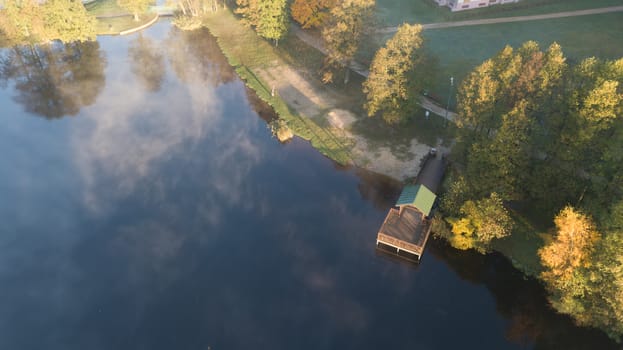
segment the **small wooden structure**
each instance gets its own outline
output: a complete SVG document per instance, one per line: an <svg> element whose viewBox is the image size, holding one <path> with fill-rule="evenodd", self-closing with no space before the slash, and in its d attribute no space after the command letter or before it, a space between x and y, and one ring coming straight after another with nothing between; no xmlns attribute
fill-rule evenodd
<svg viewBox="0 0 623 350"><path fill-rule="evenodd" d="M431 212L436 200L436 194L429 188L432 187L436 191L442 179L445 167L442 155L432 155L427 158L415 184L405 186L394 208L390 209L377 235L376 247L395 253L401 257L419 263L431 231Z"/></svg>

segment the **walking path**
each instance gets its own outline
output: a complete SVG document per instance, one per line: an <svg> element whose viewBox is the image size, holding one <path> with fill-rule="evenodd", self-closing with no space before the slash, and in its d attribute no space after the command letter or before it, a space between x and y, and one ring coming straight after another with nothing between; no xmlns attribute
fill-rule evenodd
<svg viewBox="0 0 623 350"><path fill-rule="evenodd" d="M454 120L456 116L456 112L449 111L435 103L435 101L425 96L420 96L420 105L424 108L437 115L450 121ZM297 25L293 25L292 32L300 39L309 45L315 48L326 55L327 53L320 38L311 35L303 30ZM351 61L349 68L353 71L362 76L367 78L369 75L369 71L365 65L355 61Z"/></svg>
<svg viewBox="0 0 623 350"><path fill-rule="evenodd" d="M599 14L618 12L623 11L623 6L613 6L611 7L597 8L593 9L570 11L538 15L518 16L471 20L448 22L444 22L425 24L422 25L423 29L433 29L468 26L503 23L530 21L539 20L560 18L581 16ZM397 26L378 29L377 33L392 33L397 31Z"/></svg>

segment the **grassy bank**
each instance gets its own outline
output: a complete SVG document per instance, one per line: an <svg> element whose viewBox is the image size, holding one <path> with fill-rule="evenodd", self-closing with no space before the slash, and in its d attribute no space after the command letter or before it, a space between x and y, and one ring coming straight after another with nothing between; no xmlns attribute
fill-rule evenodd
<svg viewBox="0 0 623 350"><path fill-rule="evenodd" d="M281 118L285 119L296 134L311 141L314 147L327 156L342 163L349 161L348 146L343 144L339 138L334 136L325 121L299 115L277 96L271 96L271 87L259 77L261 72L274 66L287 65L312 70L319 67L322 59L318 52L294 38L285 41L280 48L276 48L257 36L253 30L240 25L239 21L228 11L206 17L205 24L216 37L222 50L230 63L249 87L253 89L260 98L272 106ZM357 134L365 136L371 143L386 144L389 138L397 145L406 143L415 136L427 143L434 144L434 137L441 136L449 139L454 131L452 126L447 127L440 118L425 119L423 111L413 116L412 122L405 127L397 128L388 127L378 119L368 118L359 120L353 127ZM520 216L516 215L517 224L514 234L505 239L494 242L493 248L508 257L518 269L529 275L537 275L541 268L537 253L543 243L537 230ZM351 91L360 89L360 82L348 87L353 95L353 109L362 97ZM401 153L400 147L392 148L392 153Z"/></svg>
<svg viewBox="0 0 623 350"><path fill-rule="evenodd" d="M310 116L303 116L285 103L278 95L272 96L271 86L260 78L262 72L270 68L293 64L310 64L301 62L300 55L290 55L284 54L256 34L252 29L245 27L228 11L221 11L216 14L207 15L204 24L217 39L220 47L230 63L235 69L238 74L259 97L273 107L278 116L286 121L289 128L298 136L310 141L313 146L323 154L341 164L349 164L353 162L350 152L350 146L345 139L334 133L324 120ZM309 56L301 59L310 59ZM294 42L288 45L296 45Z"/></svg>

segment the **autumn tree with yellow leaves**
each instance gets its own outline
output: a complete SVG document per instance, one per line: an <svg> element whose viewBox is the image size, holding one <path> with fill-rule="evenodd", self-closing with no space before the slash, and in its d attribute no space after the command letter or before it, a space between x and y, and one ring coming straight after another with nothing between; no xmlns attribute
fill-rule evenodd
<svg viewBox="0 0 623 350"><path fill-rule="evenodd" d="M555 218L556 234L551 242L538 252L545 270L541 276L552 291L565 291L560 294L578 295L582 294L581 286L576 279L579 269L589 267L591 254L600 236L590 218L567 205Z"/></svg>
<svg viewBox="0 0 623 350"><path fill-rule="evenodd" d="M294 0L291 6L291 15L294 21L300 24L302 28L306 29L311 28L318 28L322 26L329 15L329 11L335 6L337 5L337 0Z"/></svg>

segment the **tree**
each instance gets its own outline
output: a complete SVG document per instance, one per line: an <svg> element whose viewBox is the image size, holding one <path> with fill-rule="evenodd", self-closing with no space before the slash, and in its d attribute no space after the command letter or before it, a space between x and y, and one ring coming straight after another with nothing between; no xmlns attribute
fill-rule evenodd
<svg viewBox="0 0 623 350"><path fill-rule="evenodd" d="M332 69L337 68L346 68L344 83L348 83L349 77L349 66L357 50L360 43L361 37L368 23L372 17L375 0L344 0L331 9L329 18L322 32L322 37L324 42L324 46L327 51L327 57L325 61L325 73L323 79L324 83L333 81Z"/></svg>
<svg viewBox="0 0 623 350"><path fill-rule="evenodd" d="M481 139L473 144L469 154L466 172L471 181L471 186L477 194L484 194L493 191L497 192L503 200L516 200L525 198L526 172L530 164L531 145L530 134L533 122L528 115L528 105L527 101L522 101L511 111L502 116L502 124L494 136Z"/></svg>
<svg viewBox="0 0 623 350"><path fill-rule="evenodd" d="M196 21L198 19L191 19L187 17L196 17L202 14L209 12L217 12L218 8L218 0L178 0L177 4L178 4L181 10L183 15L186 16L186 20L192 21ZM224 0L222 0L223 4L224 6Z"/></svg>
<svg viewBox="0 0 623 350"><path fill-rule="evenodd" d="M260 17L257 26L257 33L261 36L267 39L274 40L276 45L278 45L278 41L286 35L288 29L287 0L264 0L260 2L259 7Z"/></svg>
<svg viewBox="0 0 623 350"><path fill-rule="evenodd" d="M0 30L6 37L11 45L16 45L41 42L45 37L45 32L44 27L45 21L45 17L39 6L38 2L34 0L6 0L4 3L4 9L0 10Z"/></svg>
<svg viewBox="0 0 623 350"><path fill-rule="evenodd" d="M528 219L540 220L548 216L555 216L556 234L539 252L544 271L540 276L550 294L549 299L556 310L571 316L580 324L599 327L615 338L623 338L623 231L623 118L623 59L612 61L589 58L573 64L567 63L559 45L554 43L543 53L535 42L527 42L515 51L510 45L475 69L461 85L458 98L459 148L465 152L452 152L460 163L464 182L453 185L441 204L448 211L452 232L449 239L452 244L464 248L476 245L478 228L473 217L478 199L490 192L498 192L503 201L513 201ZM568 206L561 210L568 203L575 203L585 214Z"/></svg>
<svg viewBox="0 0 623 350"><path fill-rule="evenodd" d="M490 196L476 201L468 200L460 208L461 217L448 219L452 227L452 232L456 235L455 240L459 245L458 247L463 249L474 248L481 252L485 252L489 250L490 242L495 239L499 239L510 235L513 225L513 221L505 208L501 199L498 194L494 192Z"/></svg>
<svg viewBox="0 0 623 350"><path fill-rule="evenodd" d="M414 71L421 60L422 55L420 51L423 41L421 36L422 26L405 24L399 27L395 35L384 46L378 50L372 62L369 76L362 87L367 99L365 106L370 117L380 113L387 123L394 124L404 120L416 104L417 98L423 85L414 76Z"/></svg>
<svg viewBox="0 0 623 350"><path fill-rule="evenodd" d="M43 8L45 16L46 36L48 40L59 40L64 42L81 41L92 41L96 39L96 19L88 13L81 1L75 0L49 0L44 3Z"/></svg>
<svg viewBox="0 0 623 350"><path fill-rule="evenodd" d="M95 40L95 19L87 13L81 2L74 0L50 0L42 3L32 0L9 0L5 2L4 9L0 11L0 29L8 39L10 45L45 43L53 40L60 40L64 42Z"/></svg>
<svg viewBox="0 0 623 350"><path fill-rule="evenodd" d="M539 255L545 270L541 276L549 290L555 293L555 299L559 309L565 310L570 314L574 297L583 296L584 291L581 279L578 274L580 269L590 266L590 257L600 236L590 218L567 205L555 218L556 234L551 242L539 250Z"/></svg>
<svg viewBox="0 0 623 350"><path fill-rule="evenodd" d="M140 33L136 40L130 43L128 54L130 58L131 68L133 72L148 91L155 92L159 90L164 79L164 74L165 70L164 63L164 57L162 54L150 39L144 37Z"/></svg>
<svg viewBox="0 0 623 350"><path fill-rule="evenodd" d="M259 24L261 15L260 12L260 2L263 0L236 0L237 7L234 12L242 17L242 22L246 25L251 27L255 27Z"/></svg>
<svg viewBox="0 0 623 350"><path fill-rule="evenodd" d="M469 75L459 86L457 99L458 101L458 113L456 123L459 128L467 129L471 129L477 132L481 132L485 130L490 130L494 125L493 121L496 115L495 106L499 98L500 92L500 84L495 74L496 67L493 60L487 60L473 71Z"/></svg>
<svg viewBox="0 0 623 350"><path fill-rule="evenodd" d="M598 327L606 331L612 338L620 340L623 336L623 232L617 229L607 232L602 240L591 219L570 207L565 207L556 218L557 235L554 240L539 251L545 270L542 277L550 293L550 302L560 312L571 315L579 324Z"/></svg>
<svg viewBox="0 0 623 350"><path fill-rule="evenodd" d="M139 15L145 13L150 5L154 0L117 0L117 4L121 7L127 10L133 14L135 22L140 20Z"/></svg>
<svg viewBox="0 0 623 350"><path fill-rule="evenodd" d="M612 231L601 240L597 246L592 270L590 274L590 292L589 297L585 299L588 305L584 309L588 312L573 315L583 324L595 326L605 330L611 337L619 341L623 338L623 231Z"/></svg>
<svg viewBox="0 0 623 350"><path fill-rule="evenodd" d="M301 25L303 29L321 27L324 23L329 15L329 11L337 4L337 0L294 0L291 6L291 10L292 18Z"/></svg>

